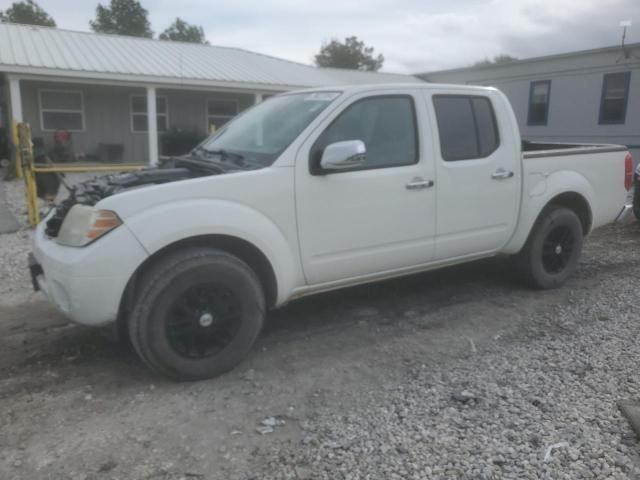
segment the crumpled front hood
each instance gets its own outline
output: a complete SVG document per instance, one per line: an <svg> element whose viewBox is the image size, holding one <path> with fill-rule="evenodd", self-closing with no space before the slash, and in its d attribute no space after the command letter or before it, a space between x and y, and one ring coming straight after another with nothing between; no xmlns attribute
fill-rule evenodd
<svg viewBox="0 0 640 480"><path fill-rule="evenodd" d="M160 167L145 169L140 171L121 173L96 177L78 184L74 188L69 197L74 199L76 203L87 205L94 205L100 200L107 197L127 190L133 188L164 183L191 178L195 176L189 169L183 168L166 168Z"/></svg>
<svg viewBox="0 0 640 480"><path fill-rule="evenodd" d="M64 219L71 208L77 204L93 206L103 199L129 190L204 176L215 175L233 171L212 163L178 158L165 160L159 167L146 168L138 171L99 176L74 185L68 197L55 207L54 213L47 222L45 233L51 237L56 237Z"/></svg>

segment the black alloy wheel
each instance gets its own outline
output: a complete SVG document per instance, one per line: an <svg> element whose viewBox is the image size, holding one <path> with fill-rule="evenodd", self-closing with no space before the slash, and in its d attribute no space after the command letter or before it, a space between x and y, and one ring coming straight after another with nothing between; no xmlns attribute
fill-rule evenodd
<svg viewBox="0 0 640 480"><path fill-rule="evenodd" d="M543 266L548 273L557 274L563 271L567 266L572 257L574 244L573 231L566 226L562 225L551 230L543 241L542 258Z"/></svg>
<svg viewBox="0 0 640 480"><path fill-rule="evenodd" d="M195 286L189 288L178 297L167 313L165 320L166 335L170 345L175 352L185 358L200 359L210 357L219 353L226 348L237 334L241 323L241 308L238 297L227 287L212 282Z"/></svg>
<svg viewBox="0 0 640 480"><path fill-rule="evenodd" d="M142 360L152 369L158 373L176 380L198 380L215 377L231 369L245 358L260 333L266 313L266 303L263 288L255 272L238 257L214 248L190 247L185 249L168 253L157 261L143 274L138 283L136 297L128 321L131 342Z"/></svg>
<svg viewBox="0 0 640 480"><path fill-rule="evenodd" d="M550 205L543 210L533 227L527 241L522 249L514 258L514 265L519 276L528 285L537 289L547 289L556 288L564 284L577 267L583 244L585 229L576 212L569 208L558 205Z"/></svg>

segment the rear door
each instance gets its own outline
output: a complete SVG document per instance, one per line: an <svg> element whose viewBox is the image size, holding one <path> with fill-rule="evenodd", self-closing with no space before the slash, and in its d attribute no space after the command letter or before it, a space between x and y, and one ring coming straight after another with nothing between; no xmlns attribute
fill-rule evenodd
<svg viewBox="0 0 640 480"><path fill-rule="evenodd" d="M379 94L367 92L352 97L329 117L325 123L307 140L298 153L296 161L296 204L302 263L308 283L314 285L342 281L422 265L432 260L435 238L435 199L434 166L427 112L419 92L387 91ZM352 170L346 170L318 173L315 166L325 147L332 143L347 140L362 140L366 147L365 164Z"/></svg>
<svg viewBox="0 0 640 480"><path fill-rule="evenodd" d="M513 128L508 124L512 116L507 114L505 102L496 100L490 95L463 95L455 93L433 93L426 91L427 103L431 106L439 144L436 149L437 207L437 234L435 260L442 260L497 251L507 242L513 231L519 210L520 178L520 151L514 144Z"/></svg>

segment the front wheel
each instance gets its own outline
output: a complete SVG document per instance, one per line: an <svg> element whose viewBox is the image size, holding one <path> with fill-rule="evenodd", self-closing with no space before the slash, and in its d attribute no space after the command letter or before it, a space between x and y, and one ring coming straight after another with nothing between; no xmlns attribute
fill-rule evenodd
<svg viewBox="0 0 640 480"><path fill-rule="evenodd" d="M573 210L563 207L553 207L546 210L537 221L522 251L516 256L515 265L521 277L529 286L539 289L548 289L560 287L576 269L583 245L583 235L582 224Z"/></svg>
<svg viewBox="0 0 640 480"><path fill-rule="evenodd" d="M240 259L220 250L200 248L191 248L170 254L157 263L141 278L139 290L129 321L129 334L135 349L147 365L157 372L176 380L198 380L214 377L231 369L248 354L262 327L266 310L263 289L254 271Z"/></svg>

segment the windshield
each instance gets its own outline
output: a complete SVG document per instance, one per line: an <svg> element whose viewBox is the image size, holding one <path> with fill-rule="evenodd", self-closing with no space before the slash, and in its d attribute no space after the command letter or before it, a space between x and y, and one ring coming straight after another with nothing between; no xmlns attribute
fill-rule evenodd
<svg viewBox="0 0 640 480"><path fill-rule="evenodd" d="M194 149L191 155L208 157L219 156L223 159L239 160L258 167L271 165L296 137L334 100L339 96L341 92L306 92L273 97L255 106L226 125Z"/></svg>

